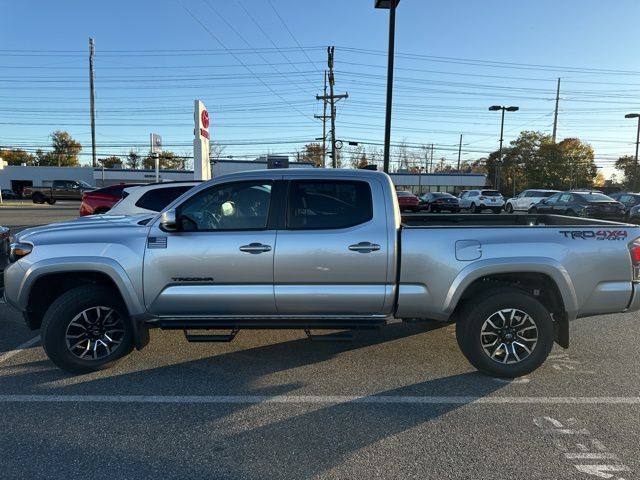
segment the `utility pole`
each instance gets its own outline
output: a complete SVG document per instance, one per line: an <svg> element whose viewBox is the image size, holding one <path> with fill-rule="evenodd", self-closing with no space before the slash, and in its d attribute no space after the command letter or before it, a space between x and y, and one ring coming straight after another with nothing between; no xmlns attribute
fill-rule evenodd
<svg viewBox="0 0 640 480"><path fill-rule="evenodd" d="M89 38L89 64L90 98L90 106L91 128L92 152L92 167L95 168L97 164L96 155L95 128L95 109L94 86L94 67L93 63L94 55L94 42L93 38Z"/></svg>
<svg viewBox="0 0 640 480"><path fill-rule="evenodd" d="M323 128L322 135L322 164L323 168L326 167L326 119L329 118L326 113L327 107L327 73L325 69L324 76L324 82L323 105L323 115L314 115L314 118L322 119Z"/></svg>
<svg viewBox="0 0 640 480"><path fill-rule="evenodd" d="M461 154L462 140L463 136L464 135L460 134L460 138L458 155L457 172L460 173Z"/></svg>
<svg viewBox="0 0 640 480"><path fill-rule="evenodd" d="M331 147L332 167L337 168L336 146L335 129L335 116L336 118L335 102L339 100L348 98L348 93L336 95L334 93L334 86L335 82L333 70L334 46L327 47L328 57L328 67L329 71L328 75L329 87L330 91L329 96L325 95L321 96L316 96L316 100L324 100L328 99L330 104L330 114L331 124L330 128L331 134Z"/></svg>
<svg viewBox="0 0 640 480"><path fill-rule="evenodd" d="M560 88L560 84L561 80L559 76L557 84L557 92L556 97L555 110L552 136L554 145L556 142L557 124L558 114L559 102Z"/></svg>
<svg viewBox="0 0 640 480"><path fill-rule="evenodd" d="M430 159L430 170L432 174L433 172L433 165L434 149L434 145L432 142L431 146Z"/></svg>

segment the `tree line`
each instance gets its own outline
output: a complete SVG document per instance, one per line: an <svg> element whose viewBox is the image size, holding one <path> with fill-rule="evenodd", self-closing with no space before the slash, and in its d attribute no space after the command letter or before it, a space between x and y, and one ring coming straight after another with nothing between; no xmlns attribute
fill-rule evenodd
<svg viewBox="0 0 640 480"><path fill-rule="evenodd" d="M83 146L66 131L57 130L50 134L51 148L48 152L38 148L34 153L30 153L23 149L18 148L6 149L0 149L0 157L10 165L45 166L74 167L80 166L80 155ZM97 159L98 165L106 168L155 169L155 158L149 153L143 154L132 148L125 156L110 156ZM171 151L166 150L157 154L161 169L180 170L190 168L190 160Z"/></svg>

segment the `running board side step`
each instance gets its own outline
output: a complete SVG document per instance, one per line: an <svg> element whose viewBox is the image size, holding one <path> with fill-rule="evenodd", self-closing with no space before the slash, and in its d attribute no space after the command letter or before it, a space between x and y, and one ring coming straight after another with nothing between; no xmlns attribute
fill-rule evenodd
<svg viewBox="0 0 640 480"><path fill-rule="evenodd" d="M188 342L230 342L234 340L239 331L237 328L232 330L229 334L189 334L187 329L183 330L185 337Z"/></svg>
<svg viewBox="0 0 640 480"><path fill-rule="evenodd" d="M158 327L171 330L230 330L253 329L293 329L316 330L331 330L376 329L387 323L387 318L323 318L319 319L307 318L279 318L275 317L255 318L212 318L184 317L180 318L172 317L162 317L146 322L149 327Z"/></svg>

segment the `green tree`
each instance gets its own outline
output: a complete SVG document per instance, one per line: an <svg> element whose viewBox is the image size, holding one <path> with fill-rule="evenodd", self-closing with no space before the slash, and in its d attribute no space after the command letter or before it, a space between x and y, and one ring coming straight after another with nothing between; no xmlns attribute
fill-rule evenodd
<svg viewBox="0 0 640 480"><path fill-rule="evenodd" d="M81 144L72 138L68 132L59 130L53 132L50 136L52 144L52 151L42 155L39 159L39 165L44 166L79 166L79 155L82 149Z"/></svg>
<svg viewBox="0 0 640 480"><path fill-rule="evenodd" d="M105 168L112 168L116 167L120 168L122 165L122 160L117 156L110 156L102 159L98 159L98 163Z"/></svg>
<svg viewBox="0 0 640 480"><path fill-rule="evenodd" d="M311 143L304 146L304 151L301 153L300 158L301 161L314 163L316 167L324 167L323 149L321 144L317 143Z"/></svg>
<svg viewBox="0 0 640 480"><path fill-rule="evenodd" d="M124 162L127 167L131 169L139 169L142 165L142 159L140 154L135 150L131 149L127 155Z"/></svg>
<svg viewBox="0 0 640 480"><path fill-rule="evenodd" d="M9 165L22 165L20 164L33 165L35 162L35 157L29 153L21 149L0 149L0 157Z"/></svg>
<svg viewBox="0 0 640 480"><path fill-rule="evenodd" d="M636 169L635 161L635 157L630 155L625 156L621 157L615 162L615 167L619 170L623 172L624 178L621 183L623 184L625 189L631 189L635 186L637 189L640 184L637 180L639 180L640 175L640 168Z"/></svg>
<svg viewBox="0 0 640 480"><path fill-rule="evenodd" d="M515 190L520 191L529 188L547 188L564 189L582 187L591 188L597 172L594 160L594 152L590 145L586 144L575 138L567 138L558 143L553 143L551 136L541 132L523 131L517 139L511 142L509 146L503 149L503 160L499 168L503 193L511 193L515 184ZM486 167L489 181L493 183L499 162L499 156L497 151L490 154L486 161Z"/></svg>
<svg viewBox="0 0 640 480"><path fill-rule="evenodd" d="M163 151L158 154L159 166L160 170L184 170L186 162L186 159L177 155L173 152L169 151ZM148 169L155 169L155 160L150 154L143 159L143 168Z"/></svg>

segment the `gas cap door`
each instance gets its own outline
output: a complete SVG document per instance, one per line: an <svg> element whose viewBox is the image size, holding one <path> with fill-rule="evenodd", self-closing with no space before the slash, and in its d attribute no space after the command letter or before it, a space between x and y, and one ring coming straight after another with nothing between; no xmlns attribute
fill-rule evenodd
<svg viewBox="0 0 640 480"><path fill-rule="evenodd" d="M455 245L456 255L456 259L460 261L470 261L479 259L482 255L482 250L481 243L476 240L458 240Z"/></svg>

